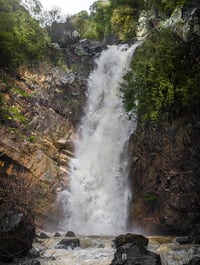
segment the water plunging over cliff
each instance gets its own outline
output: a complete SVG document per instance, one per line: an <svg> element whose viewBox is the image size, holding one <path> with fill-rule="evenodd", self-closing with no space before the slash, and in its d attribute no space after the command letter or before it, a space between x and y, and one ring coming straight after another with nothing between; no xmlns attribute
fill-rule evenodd
<svg viewBox="0 0 200 265"><path fill-rule="evenodd" d="M102 52L100 58L96 60L97 67L91 74L88 81L88 96L87 103L75 147L75 157L71 160L70 189L62 192L59 199L63 202L65 217L62 227L66 230L71 230L80 234L114 234L118 232L122 232L126 230L128 204L130 197L130 193L128 185L128 169L126 151L126 144L135 127L134 121L129 120L124 110L120 89L119 90L123 75L128 69L132 55L137 45L137 43L130 48L113 46Z"/></svg>

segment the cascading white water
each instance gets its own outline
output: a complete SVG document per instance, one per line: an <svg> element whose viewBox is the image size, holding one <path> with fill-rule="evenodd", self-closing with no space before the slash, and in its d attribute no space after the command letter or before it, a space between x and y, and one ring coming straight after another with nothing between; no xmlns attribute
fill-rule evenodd
<svg viewBox="0 0 200 265"><path fill-rule="evenodd" d="M59 199L63 204L65 215L65 219L61 227L66 230L71 230L79 234L85 234L89 235L96 234L115 234L126 230L128 204L130 197L130 193L128 185L128 171L126 151L126 144L136 125L133 120L129 120L124 110L120 89L120 84L123 80L123 76L128 69L133 53L138 44L135 44L130 48L123 46L119 47L113 46L102 52L101 56L96 60L97 66L95 70L91 73L88 82L88 98L85 112L79 132L79 136L75 144L75 156L71 161L70 188L61 193Z"/></svg>

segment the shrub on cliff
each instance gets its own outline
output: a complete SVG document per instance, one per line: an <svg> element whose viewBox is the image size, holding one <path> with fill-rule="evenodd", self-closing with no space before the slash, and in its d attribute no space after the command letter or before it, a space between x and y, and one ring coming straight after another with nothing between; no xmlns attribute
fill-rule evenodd
<svg viewBox="0 0 200 265"><path fill-rule="evenodd" d="M200 69L198 46L199 41L189 43L185 43L169 30L163 30L158 32L154 32L138 49L132 64L132 70L125 76L126 84L123 89L125 96L125 105L128 110L134 109L143 123L151 122L155 123L161 120L171 119L187 110L198 111L200 99L199 91Z"/></svg>

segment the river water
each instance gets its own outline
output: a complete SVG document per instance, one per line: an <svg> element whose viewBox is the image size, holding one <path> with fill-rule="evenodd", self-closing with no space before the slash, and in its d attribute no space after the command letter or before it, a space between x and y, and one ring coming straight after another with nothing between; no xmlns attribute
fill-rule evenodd
<svg viewBox="0 0 200 265"><path fill-rule="evenodd" d="M113 246L113 242L114 236L77 236L80 240L80 247L73 249L58 249L57 245L60 240L64 238L64 236L59 237L55 237L52 235L48 235L51 236L47 239L38 239L34 244L34 249L41 251L41 260L40 258L41 265L106 265L110 265L113 258L116 250ZM180 265L187 264L192 258L196 256L200 257L200 245L181 245L176 242L175 237L159 236L155 236L151 237L148 237L149 241L148 248L149 250L158 254L161 256L162 265Z"/></svg>
<svg viewBox="0 0 200 265"><path fill-rule="evenodd" d="M83 264L90 265L106 265L110 264L114 256L115 249L112 247L113 243L113 236L79 236L80 243L80 247L73 249L59 249L56 247L58 243L63 237L56 238L56 237L51 236L47 239L43 240L38 240L34 244L34 248L42 252L42 258L40 259L41 265L67 265L65 264L74 265L85 265Z"/></svg>

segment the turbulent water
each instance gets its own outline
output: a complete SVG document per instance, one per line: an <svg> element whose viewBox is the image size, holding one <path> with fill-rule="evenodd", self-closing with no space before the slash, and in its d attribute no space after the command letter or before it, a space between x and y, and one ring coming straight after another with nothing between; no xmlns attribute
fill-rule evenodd
<svg viewBox="0 0 200 265"><path fill-rule="evenodd" d="M130 48L126 46L117 47L113 46L102 52L101 56L96 60L96 68L90 75L88 82L88 96L87 103L75 146L75 156L71 161L70 188L62 192L59 199L63 202L65 218L61 225L65 231L70 230L82 235L103 234L115 234L126 230L128 211L128 204L131 196L128 185L128 170L126 150L126 145L129 138L135 127L135 122L128 119L123 107L122 96L120 90L120 84L123 80L123 76L128 69L132 56L137 44Z"/></svg>
<svg viewBox="0 0 200 265"><path fill-rule="evenodd" d="M94 236L90 237L84 236L79 237L80 243L80 247L72 249L70 247L67 249L60 249L56 247L59 241L66 237L62 236L57 238L49 234L49 238L40 242L34 243L34 247L36 251L40 251L42 254L40 261L42 265L67 265L65 264L74 265L106 265L111 264L114 254L115 250L112 246L112 237L107 236L103 237Z"/></svg>
<svg viewBox="0 0 200 265"><path fill-rule="evenodd" d="M109 265L113 259L116 249L114 249L112 243L114 238L109 236L83 236L79 237L80 243L80 247L73 249L70 248L66 249L61 249L57 248L58 242L64 238L64 234L63 236L57 238L52 235L48 234L49 238L38 241L34 243L34 247L35 251L38 251L42 254L40 259L41 265L64 265L68 264L73 265ZM154 237L149 237L148 251L149 250L160 255L162 263L162 265L180 265L187 264L192 258L200 256L200 249L199 245L181 245L177 243L173 237L168 237L156 236Z"/></svg>

